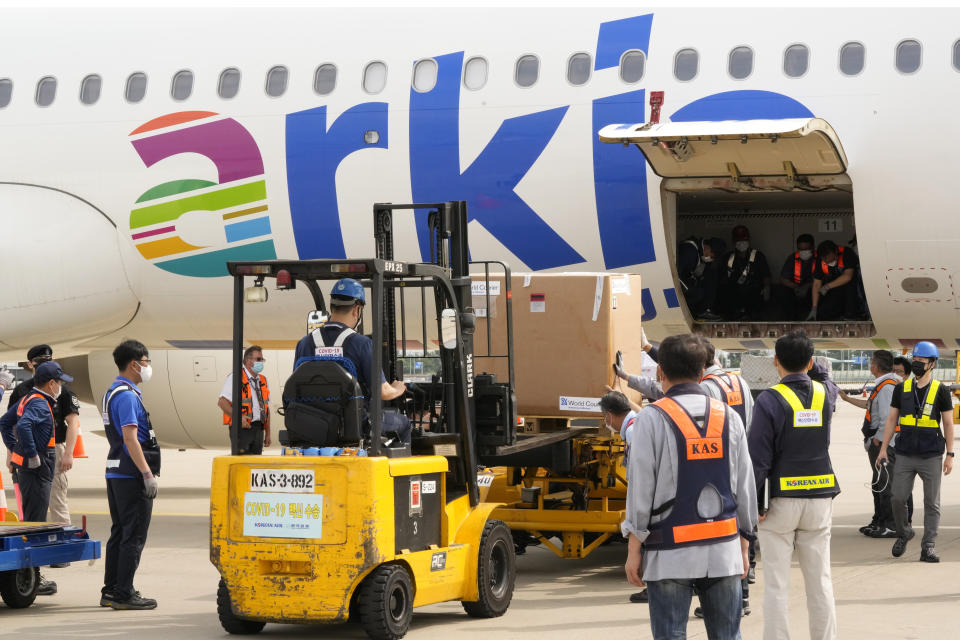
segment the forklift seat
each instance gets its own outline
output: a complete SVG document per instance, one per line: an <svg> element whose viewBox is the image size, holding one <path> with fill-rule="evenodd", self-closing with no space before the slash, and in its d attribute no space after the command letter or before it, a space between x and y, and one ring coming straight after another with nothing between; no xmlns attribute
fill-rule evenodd
<svg viewBox="0 0 960 640"><path fill-rule="evenodd" d="M291 446L329 447L338 446L356 446L360 443L362 430L363 397L358 381L338 361L321 358L302 358L283 388L283 412L287 434L286 439Z"/></svg>

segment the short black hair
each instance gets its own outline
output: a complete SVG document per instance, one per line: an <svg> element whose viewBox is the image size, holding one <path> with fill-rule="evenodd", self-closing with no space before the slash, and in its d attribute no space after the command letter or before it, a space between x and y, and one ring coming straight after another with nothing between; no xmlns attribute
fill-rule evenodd
<svg viewBox="0 0 960 640"><path fill-rule="evenodd" d="M798 236L796 241L797 245L804 243L810 244L811 246L815 245L814 237L810 234L805 233Z"/></svg>
<svg viewBox="0 0 960 640"><path fill-rule="evenodd" d="M700 338L706 351L705 368L709 368L713 365L716 355L716 349L714 345L705 337L700 336Z"/></svg>
<svg viewBox="0 0 960 640"><path fill-rule="evenodd" d="M687 333L668 337L659 346L658 362L663 373L671 382L677 382L689 380L699 381L706 361L706 349L701 338L695 335Z"/></svg>
<svg viewBox="0 0 960 640"><path fill-rule="evenodd" d="M777 359L782 367L790 373L805 372L814 354L814 346L809 337L803 331L794 331L778 338L775 344L775 351Z"/></svg>
<svg viewBox="0 0 960 640"><path fill-rule="evenodd" d="M876 364L877 368L884 373L888 373L892 371L894 362L894 358L891 352L884 350L875 350L872 355L872 362Z"/></svg>
<svg viewBox="0 0 960 640"><path fill-rule="evenodd" d="M128 339L119 344L113 351L113 359L119 371L123 371L131 362L140 360L149 355L148 350L144 344L136 340Z"/></svg>
<svg viewBox="0 0 960 640"><path fill-rule="evenodd" d="M903 356L898 356L893 359L893 364L895 365L900 364L903 368L905 373L908 374L911 372L911 362L907 357ZM891 368L892 371L892 365Z"/></svg>
<svg viewBox="0 0 960 640"><path fill-rule="evenodd" d="M262 353L263 350L261 346L257 345L252 345L244 351L243 360L245 360L251 356L254 352L259 351Z"/></svg>
<svg viewBox="0 0 960 640"><path fill-rule="evenodd" d="M817 249L818 254L821 258L827 255L838 254L838 246L833 241L828 240L821 242Z"/></svg>
<svg viewBox="0 0 960 640"><path fill-rule="evenodd" d="M355 298L346 297L331 295L330 306L332 311L343 312L349 311L351 309L358 304L361 308L365 305L363 302Z"/></svg>
<svg viewBox="0 0 960 640"><path fill-rule="evenodd" d="M612 391L607 393L600 399L599 404L601 411L610 413L614 415L623 415L629 413L631 409L628 399L624 394L618 391Z"/></svg>

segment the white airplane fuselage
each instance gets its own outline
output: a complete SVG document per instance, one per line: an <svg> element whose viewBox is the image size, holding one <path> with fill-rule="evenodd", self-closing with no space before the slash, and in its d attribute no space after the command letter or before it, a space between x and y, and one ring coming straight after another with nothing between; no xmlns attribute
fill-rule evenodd
<svg viewBox="0 0 960 640"><path fill-rule="evenodd" d="M15 361L34 343L51 343L59 354L82 357L96 397L112 376L109 352L123 337L136 337L156 352L153 410L169 412L165 444L209 447L224 441L215 400L228 366L232 292L222 264L228 259L365 257L373 254L372 202L468 201L472 258L507 261L515 271L616 271L642 274L645 332L654 339L692 327L673 266L677 223L664 208L662 183L636 149L602 143L597 132L609 124L646 122L651 91L665 91L661 122L820 118L829 123L843 147L863 282L875 331L868 338L823 340L821 346L902 348L921 338L935 340L945 351L959 348L960 233L952 222L957 199L953 142L960 139L958 70L954 65L960 11L949 9L421 9L228 10L6 10L0 50L0 78L13 84L9 104L0 108L0 246L7 286L0 300L0 352ZM248 315L247 338L275 353L266 369L273 382L285 379L311 303L306 291L279 293ZM424 258L413 217L397 221L397 259L416 262ZM763 239L775 279L794 236L788 227ZM896 70L896 49L906 39L922 44L921 65L913 74ZM848 77L838 67L840 48L849 41L864 45L863 71ZM797 78L784 73L784 51L797 43L809 48L809 68ZM728 74L728 55L740 45L753 51L752 73L739 81ZM699 54L696 76L685 82L675 78L675 54L686 47ZM621 79L621 57L631 51L643 51L646 67L637 83ZM517 84L516 61L528 54L539 60L538 80L529 88ZM422 92L412 86L416 61L434 60L437 82ZM568 60L578 52L589 55L589 79L579 86L568 79ZM730 336L716 342L727 349L773 347L767 336ZM486 79L481 88L465 87L464 66L477 57L486 61ZM315 69L324 64L336 65L336 86L326 95L315 91ZM80 102L81 83L93 73L102 79L101 95L92 105ZM238 69L241 81L235 98L217 95L223 70ZM126 100L128 78L137 71L146 75L146 94L138 103ZM286 90L274 97L267 94L268 71L280 65L287 70ZM384 62L387 79L381 92L363 84L371 62ZM173 77L185 69L193 75L189 98L171 96ZM39 106L41 78L55 78L56 95L49 106ZM831 235L846 242L855 232L846 227ZM923 279L917 287L902 285L907 276Z"/></svg>

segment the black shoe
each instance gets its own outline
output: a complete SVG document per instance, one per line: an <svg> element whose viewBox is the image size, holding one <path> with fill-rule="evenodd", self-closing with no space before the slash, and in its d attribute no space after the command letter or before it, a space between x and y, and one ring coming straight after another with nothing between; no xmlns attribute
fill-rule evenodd
<svg viewBox="0 0 960 640"><path fill-rule="evenodd" d="M751 611L751 608L748 599L744 599L742 603L742 615L745 616L750 615Z"/></svg>
<svg viewBox="0 0 960 640"><path fill-rule="evenodd" d="M151 610L157 607L157 600L142 597L139 592L134 592L127 600L114 600L110 602L109 606L116 610Z"/></svg>
<svg viewBox="0 0 960 640"><path fill-rule="evenodd" d="M698 618L704 618L702 607L696 607L694 611L694 616Z"/></svg>
<svg viewBox="0 0 960 640"><path fill-rule="evenodd" d="M872 538L898 538L898 533L894 530L886 527L882 527L873 530L868 536Z"/></svg>
<svg viewBox="0 0 960 640"><path fill-rule="evenodd" d="M756 574L755 567L752 566L748 568L747 579L748 584L754 584L756 581Z"/></svg>
<svg viewBox="0 0 960 640"><path fill-rule="evenodd" d="M923 547L921 553L919 560L923 562L934 563L940 563L940 558L933 547Z"/></svg>
<svg viewBox="0 0 960 640"><path fill-rule="evenodd" d="M102 592L100 601L99 606L102 607L110 607L116 599L112 592Z"/></svg>
<svg viewBox="0 0 960 640"><path fill-rule="evenodd" d="M878 525L872 523L859 528L859 532L865 536L872 537L872 533L878 529Z"/></svg>
<svg viewBox="0 0 960 640"><path fill-rule="evenodd" d="M629 600L632 603L649 603L648 592L646 588L641 591L630 595Z"/></svg>
<svg viewBox="0 0 960 640"><path fill-rule="evenodd" d="M40 576L40 582L37 591L37 596L51 596L56 594L58 590L56 582L47 580Z"/></svg>
<svg viewBox="0 0 960 640"><path fill-rule="evenodd" d="M911 531L907 537L898 537L892 548L892 553L893 557L901 557L905 551L908 542L915 536L915 532Z"/></svg>
<svg viewBox="0 0 960 640"><path fill-rule="evenodd" d="M69 567L71 563L67 562L65 563L58 563L49 565L51 569L52 568L65 568Z"/></svg>

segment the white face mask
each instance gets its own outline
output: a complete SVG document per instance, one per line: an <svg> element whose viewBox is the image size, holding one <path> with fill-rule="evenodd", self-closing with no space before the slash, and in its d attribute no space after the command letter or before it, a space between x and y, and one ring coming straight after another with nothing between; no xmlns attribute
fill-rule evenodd
<svg viewBox="0 0 960 640"><path fill-rule="evenodd" d="M703 256L702 260L703 260L704 263L712 263L714 259L712 256Z"/></svg>
<svg viewBox="0 0 960 640"><path fill-rule="evenodd" d="M140 365L140 371L141 383L149 382L152 376L152 365Z"/></svg>
<svg viewBox="0 0 960 640"><path fill-rule="evenodd" d="M812 250L799 250L798 253L800 259L804 261L810 260L812 258L813 254Z"/></svg>
<svg viewBox="0 0 960 640"><path fill-rule="evenodd" d="M826 263L828 264L826 265L831 268L833 268L837 266L837 261L835 260L831 262Z"/></svg>
<svg viewBox="0 0 960 640"><path fill-rule="evenodd" d="M749 241L739 241L735 243L735 247L737 251L742 253L747 251L750 245Z"/></svg>

